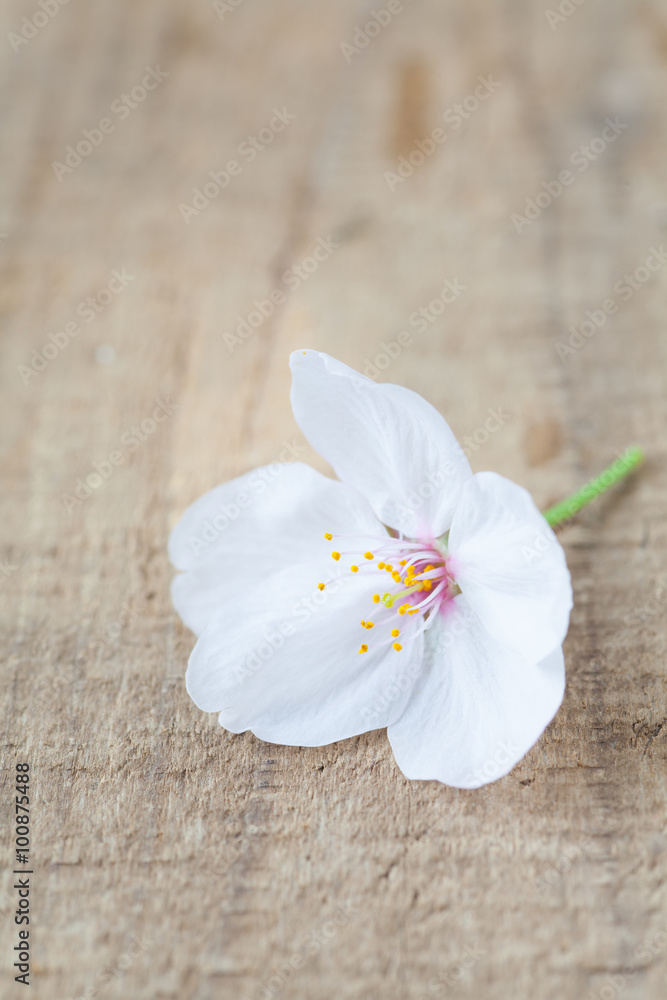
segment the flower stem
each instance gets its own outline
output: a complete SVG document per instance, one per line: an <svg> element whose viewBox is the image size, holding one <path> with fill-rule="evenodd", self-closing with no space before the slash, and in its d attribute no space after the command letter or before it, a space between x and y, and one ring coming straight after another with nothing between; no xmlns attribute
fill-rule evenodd
<svg viewBox="0 0 667 1000"><path fill-rule="evenodd" d="M585 485L570 497L556 504L544 512L544 516L550 526L555 527L561 525L572 517L586 505L623 479L644 460L644 454L641 448L636 446L630 448L604 471Z"/></svg>

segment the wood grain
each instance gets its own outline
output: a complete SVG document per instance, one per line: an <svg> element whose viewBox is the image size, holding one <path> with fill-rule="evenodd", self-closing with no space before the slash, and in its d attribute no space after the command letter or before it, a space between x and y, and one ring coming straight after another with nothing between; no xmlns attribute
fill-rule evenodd
<svg viewBox="0 0 667 1000"><path fill-rule="evenodd" d="M30 761L33 779L33 997L286 998L293 1000L416 1000L427 997L539 1000L600 996L663 1000L667 967L666 688L667 597L665 471L667 270L663 265L625 299L613 287L666 241L667 13L659 0L588 0L551 26L543 0L403 0L403 11L347 61L341 49L384 3L241 0L236 6L179 0L73 0L2 60L0 247L3 328L0 553L4 659L2 697L3 801L10 816L14 762ZM559 499L636 441L650 459L633 481L586 512L562 536L574 581L575 606L566 647L568 687L563 707L536 747L506 779L472 793L403 779L382 730L321 749L286 748L227 733L189 701L182 678L193 639L170 608L166 537L183 509L204 490L303 443L290 411L287 354L300 346L316 347L424 394L470 444L473 469L494 469L527 486L542 506ZM179 208L236 156L243 170L186 223ZM286 292L285 302L232 352L225 339L275 288ZM115 128L60 181L51 167L107 116ZM511 218L569 167L574 180L518 233ZM240 143L268 126L276 107L296 116L250 163L237 154ZM448 138L391 191L386 176L439 126ZM11 937L13 833L10 822L2 831L3 942ZM564 360L556 348L610 297L619 308ZM67 323L79 321L80 332L27 382L20 372ZM63 498L117 450L123 459L88 497L68 510ZM466 288L419 333L408 318L438 296L446 280ZM89 323L77 308L123 270L133 277ZM339 245L296 289L285 282L321 238ZM167 76L122 118L111 107L158 66ZM602 133L607 117L625 126L581 171L570 158ZM489 74L499 86L455 127L456 109ZM18 32L32 7L8 0L2 14L3 33ZM414 341L385 367L382 353L407 328ZM18 997L5 944L0 995ZM508 415L497 433L483 434L489 409ZM159 399L172 411L148 431Z"/></svg>

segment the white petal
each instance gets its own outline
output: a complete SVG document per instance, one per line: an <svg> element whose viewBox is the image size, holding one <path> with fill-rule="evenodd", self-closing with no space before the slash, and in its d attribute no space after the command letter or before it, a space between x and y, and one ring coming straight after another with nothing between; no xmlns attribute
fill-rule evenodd
<svg viewBox="0 0 667 1000"><path fill-rule="evenodd" d="M233 733L250 729L262 740L290 745L319 746L386 725L401 715L422 662L423 642L421 635L398 653L388 644L359 655L361 642L370 646L390 638L390 630L396 623L364 630L359 622L376 616L378 607L371 602L376 578L361 572L332 580L322 593L315 586L318 571L311 566L290 566L277 576L260 582L252 595L244 595L228 602L209 624L192 652L186 677L187 690L203 711L220 711L220 723Z"/></svg>
<svg viewBox="0 0 667 1000"><path fill-rule="evenodd" d="M535 743L560 706L564 692L565 676L562 650L558 647L539 663L531 662L496 642L484 628L479 618L460 595L453 603L454 607L446 618L442 616L428 633L424 655L425 667L402 717L388 729L388 734L398 765L406 776L413 779L435 779L458 788L476 788L506 775Z"/></svg>
<svg viewBox="0 0 667 1000"><path fill-rule="evenodd" d="M541 660L562 643L567 632L572 601L570 576L563 551L555 535L525 489L492 472L483 472L475 475L465 486L452 523L449 542L453 573L460 588L491 634L501 643L515 650L534 662Z"/></svg>
<svg viewBox="0 0 667 1000"><path fill-rule="evenodd" d="M268 465L219 486L203 495L188 508L170 535L169 552L173 565L187 572L176 577L172 583L172 596L176 609L186 625L199 635L223 603L240 593L248 595L260 579L277 572L287 564L303 562L341 547L339 543L325 541L324 532L347 533L386 538L386 533L363 498L357 492L301 463ZM360 552L364 551L364 541L359 539Z"/></svg>
<svg viewBox="0 0 667 1000"><path fill-rule="evenodd" d="M444 418L419 395L401 386L378 384L325 354L310 350L293 352L290 361L293 375L292 404L295 417L308 441L331 465L342 481L357 488L368 500L380 521L410 537L439 537L448 529L464 483L472 475L468 462Z"/></svg>

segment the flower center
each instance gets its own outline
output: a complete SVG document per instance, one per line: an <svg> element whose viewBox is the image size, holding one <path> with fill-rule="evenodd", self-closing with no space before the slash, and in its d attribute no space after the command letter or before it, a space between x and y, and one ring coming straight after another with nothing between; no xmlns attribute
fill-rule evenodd
<svg viewBox="0 0 667 1000"><path fill-rule="evenodd" d="M378 547L359 556L359 550L333 551L332 558L338 562L343 556L358 557L350 566L349 575L361 573L377 581L377 591L373 596L372 620L362 619L361 628L371 630L378 625L395 624L390 638L373 645L363 642L359 650L360 654L391 643L397 652L401 652L404 643L412 642L433 623L433 614L451 601L460 591L454 579L448 554L446 536L441 540L392 538L388 536ZM326 532L325 540L342 539L351 542L359 540L354 536L336 535ZM318 584L321 590L325 589L325 584Z"/></svg>

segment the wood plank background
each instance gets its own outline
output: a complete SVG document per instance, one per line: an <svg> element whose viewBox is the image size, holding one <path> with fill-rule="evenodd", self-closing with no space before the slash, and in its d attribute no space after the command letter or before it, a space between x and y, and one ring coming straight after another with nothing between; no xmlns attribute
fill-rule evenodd
<svg viewBox="0 0 667 1000"><path fill-rule="evenodd" d="M2 695L3 815L10 816L14 763L30 761L33 781L33 997L127 998L419 1000L424 997L496 998L664 997L667 965L666 678L667 597L665 471L667 270L663 265L625 299L613 287L667 240L667 7L658 0L579 0L554 22L557 0L408 0L369 44L346 58L341 48L385 1L238 0L215 7L204 0L71 0L21 42L13 41L39 6L8 0L3 6L0 238L2 353L0 572L4 656ZM380 355L381 379L409 385L438 406L459 436L471 438L473 469L494 469L527 486L543 506L565 495L634 441L643 445L650 459L631 483L588 511L562 535L573 577L576 604L566 645L568 687L563 708L533 751L505 780L471 793L402 778L382 730L321 749L285 748L226 733L189 701L182 679L193 639L170 608L166 537L185 506L210 486L304 445L289 408L288 351L304 346L323 349L362 369ZM11 972L13 830L9 821L2 831L2 997L23 995ZM178 208L235 156L243 170L188 223ZM232 352L224 339L275 288L287 292L286 301ZM385 176L439 126L447 141L392 191ZM510 218L570 166L575 180L518 233ZM269 124L275 107L296 116L251 163L238 154L239 144ZM556 347L610 296L620 308L564 359ZM106 117L115 128L60 180L52 166ZM68 510L62 498L116 450L123 460L90 496ZM447 280L466 287L422 332L408 326L410 314L434 300ZM457 127L442 117L490 74L499 86ZM580 172L570 157L601 134L607 118L621 121L620 134ZM294 289L282 276L310 255L319 238L338 247ZM24 374L50 338L75 321L81 331L37 373ZM122 116L113 103L140 85L149 67L168 75ZM86 308L122 269L132 278L90 321ZM382 352L407 328L414 341L385 367ZM489 409L507 414L500 431L484 435ZM168 418L147 430L158 398L171 407Z"/></svg>

